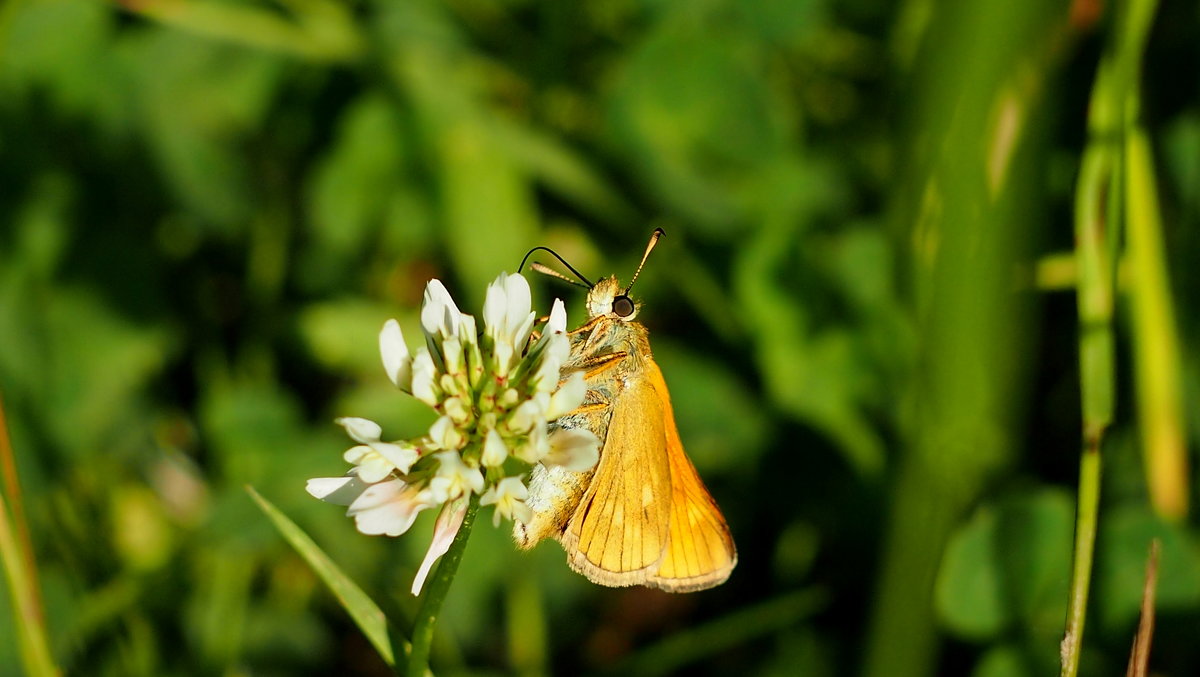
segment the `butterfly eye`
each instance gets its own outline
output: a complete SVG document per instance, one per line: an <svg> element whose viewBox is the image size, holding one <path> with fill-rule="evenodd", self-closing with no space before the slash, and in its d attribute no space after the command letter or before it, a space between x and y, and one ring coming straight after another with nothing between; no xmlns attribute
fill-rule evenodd
<svg viewBox="0 0 1200 677"><path fill-rule="evenodd" d="M624 318L632 315L635 309L634 304L628 296L621 295L614 298L612 306L613 312L620 317Z"/></svg>

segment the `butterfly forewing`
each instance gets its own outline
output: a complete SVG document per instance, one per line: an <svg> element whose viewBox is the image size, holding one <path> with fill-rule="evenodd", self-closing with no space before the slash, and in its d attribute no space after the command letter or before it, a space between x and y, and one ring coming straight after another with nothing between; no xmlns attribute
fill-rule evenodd
<svg viewBox="0 0 1200 677"><path fill-rule="evenodd" d="M670 518L670 465L665 450L666 432L661 403L653 386L643 379L633 379L617 396L598 467L564 535L563 543L575 568L596 583L619 586L643 583L660 560L667 544Z"/></svg>

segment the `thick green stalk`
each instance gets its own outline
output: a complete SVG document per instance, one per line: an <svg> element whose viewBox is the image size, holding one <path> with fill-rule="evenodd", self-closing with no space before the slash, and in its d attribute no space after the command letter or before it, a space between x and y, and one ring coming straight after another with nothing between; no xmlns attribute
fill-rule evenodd
<svg viewBox="0 0 1200 677"><path fill-rule="evenodd" d="M428 663L436 622L445 598L449 590L462 558L479 506L479 496L472 495L461 525L448 551L442 556L439 564L428 583L414 622L411 640L412 647L408 659L405 674L409 677L425 677L430 673Z"/></svg>
<svg viewBox="0 0 1200 677"><path fill-rule="evenodd" d="M938 3L916 73L919 85L910 98L918 108L905 164L914 170L896 195L907 242L911 243L915 325L919 334L918 362L903 409L909 412L888 514L882 565L862 670L866 677L917 677L936 673L939 640L933 592L945 545L965 514L1010 462L1027 361L1026 344L1029 298L1012 283L1020 270L1027 268L1027 245L1039 211L1033 179L1041 120L1038 111L1048 79L1054 74L1068 28L1061 8L1045 3Z"/></svg>

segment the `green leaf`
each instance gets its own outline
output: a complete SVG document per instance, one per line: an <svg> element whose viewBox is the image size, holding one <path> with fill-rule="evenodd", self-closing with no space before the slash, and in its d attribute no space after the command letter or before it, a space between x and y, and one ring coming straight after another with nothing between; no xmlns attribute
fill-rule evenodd
<svg viewBox="0 0 1200 677"><path fill-rule="evenodd" d="M1015 496L981 508L951 539L940 570L935 591L937 609L943 623L953 632L967 638L983 640L995 637L1011 627L1018 625L1034 636L1058 636L1064 616L1070 569L1073 507L1070 497L1063 491L1043 489L1033 493Z"/></svg>
<svg viewBox="0 0 1200 677"><path fill-rule="evenodd" d="M395 666L395 656L393 650L393 639L389 630L387 619L380 608L351 580L341 570L329 557L303 530L251 487L247 485L246 490L271 520L283 536L322 579L386 663L391 666ZM401 640L396 642L406 653L409 649L408 642Z"/></svg>
<svg viewBox="0 0 1200 677"><path fill-rule="evenodd" d="M1200 557L1185 531L1156 517L1146 506L1140 504L1116 508L1102 515L1097 544L1096 570L1093 582L1093 607L1098 617L1101 632L1125 638L1132 631L1139 614L1145 574L1145 568L1151 540L1157 538L1162 544L1156 602L1159 615L1193 607L1200 602Z"/></svg>

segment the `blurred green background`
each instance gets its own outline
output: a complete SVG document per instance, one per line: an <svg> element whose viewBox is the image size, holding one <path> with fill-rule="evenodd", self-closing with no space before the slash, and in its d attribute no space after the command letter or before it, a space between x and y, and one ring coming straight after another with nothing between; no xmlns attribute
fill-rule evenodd
<svg viewBox="0 0 1200 677"><path fill-rule="evenodd" d="M440 674L1054 675L1066 616L1082 422L1079 337L1095 328L1076 312L1074 238L1080 203L1117 208L1096 222L1116 258L1115 369L1098 377L1116 405L1104 452L1099 528L1082 675L1123 675L1136 621L1149 538L1164 542L1152 667L1167 676L1200 674L1200 529L1187 512L1200 417L1200 40L1200 9L1195 2L846 0L611 0L604 2L433 0L8 0L0 5L0 389L22 491L3 495L30 537L53 656L69 675L387 675L387 667L243 490L249 483L304 527L403 629L416 604L406 590L432 533L432 515L400 539L360 536L340 509L310 499L303 481L345 472L340 414L377 419L390 439L419 434L430 414L390 386L377 359L376 334L386 318L398 317L412 339L423 283L437 276L476 314L486 283L536 245L552 246L587 276L630 275L654 226L667 231L636 288L688 450L729 519L741 561L725 586L693 595L599 588L570 572L556 543L522 554L485 518L475 532L439 625L432 666ZM1136 126L1150 140L1151 163L1117 150L1114 176L1141 181L1128 194L1079 180L1085 151L1118 148ZM1112 60L1125 126L1097 126L1093 90L1102 60ZM0 594L0 673L21 672L8 586ZM582 293L548 279L534 281L537 308L564 297L572 324L584 318ZM1121 205L1150 206L1149 243L1124 234ZM1153 19L1143 55L1122 31L1148 5Z"/></svg>

